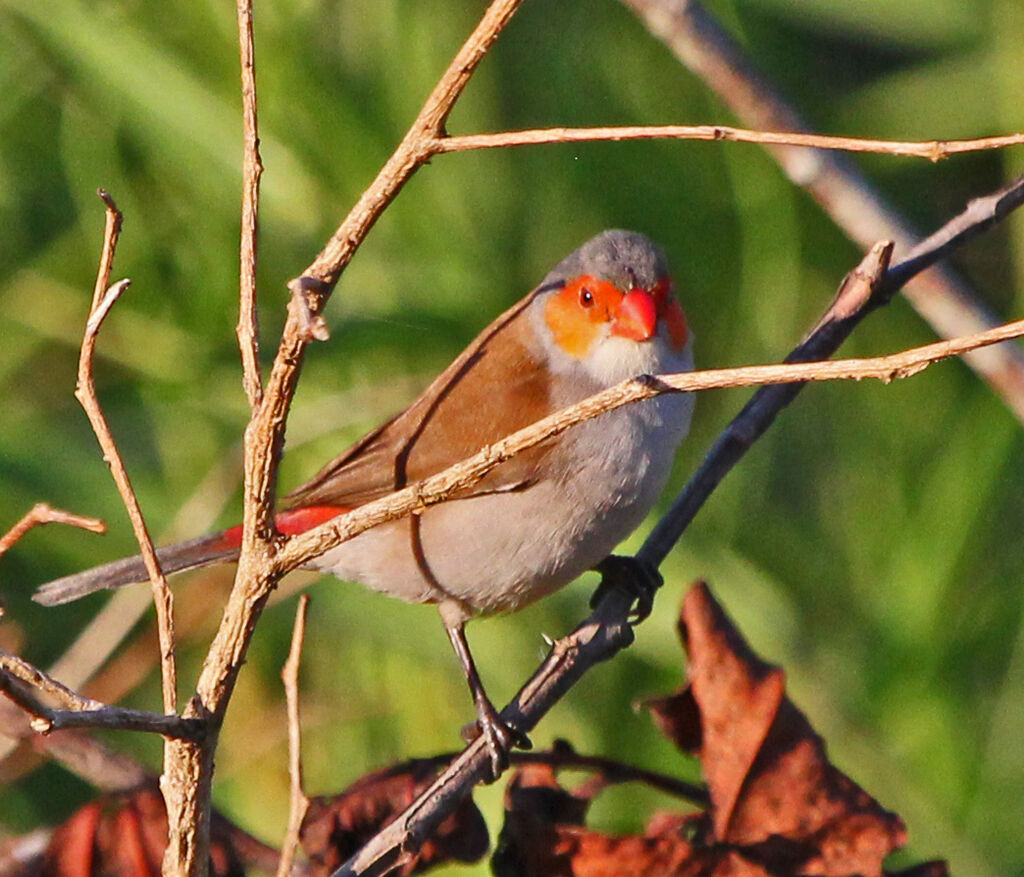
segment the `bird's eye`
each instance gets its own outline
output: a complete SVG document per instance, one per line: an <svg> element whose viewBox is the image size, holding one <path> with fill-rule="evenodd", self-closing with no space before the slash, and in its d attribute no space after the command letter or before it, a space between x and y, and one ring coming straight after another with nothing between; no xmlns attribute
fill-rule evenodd
<svg viewBox="0 0 1024 877"><path fill-rule="evenodd" d="M582 287L579 293L579 301L581 305L586 308L589 308L593 306L595 302L595 298L593 293L588 287Z"/></svg>

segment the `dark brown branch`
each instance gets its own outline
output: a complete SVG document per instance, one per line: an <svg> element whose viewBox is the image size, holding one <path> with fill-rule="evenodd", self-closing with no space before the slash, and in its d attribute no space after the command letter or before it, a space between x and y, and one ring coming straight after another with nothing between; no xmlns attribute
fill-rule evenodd
<svg viewBox="0 0 1024 877"><path fill-rule="evenodd" d="M902 283L975 234L975 227L998 221L1018 202L1004 190L980 217L975 205L988 199L979 199L968 208L969 220L959 215L930 238L930 249L915 254L913 263L888 268L891 244L876 245L842 285L833 303L805 340L787 358L787 362L804 362L828 357L872 308L889 300ZM501 715L503 720L518 731L529 732L556 702L593 666L631 644L635 635L628 619L633 599L622 590L610 591L591 615L568 636L556 642L548 657ZM719 437L697 472L642 547L639 555L659 563L721 480L804 385L794 383L761 388ZM339 870L335 875L385 875L399 858L401 851L422 842L446 818L473 786L489 777L490 766L486 744L480 737L460 754L404 813L369 842Z"/></svg>
<svg viewBox="0 0 1024 877"><path fill-rule="evenodd" d="M692 802L701 806L707 806L710 802L707 790L702 786L684 781L674 777L643 769L608 758L555 749L550 751L509 753L512 766L540 764L562 769L591 771L597 773L608 783L638 782L660 792Z"/></svg>
<svg viewBox="0 0 1024 877"><path fill-rule="evenodd" d="M865 316L876 308L885 304L914 276L1005 217L1024 202L1024 181L1023 177L1012 185L991 195L973 200L964 211L914 248L903 261L884 271L873 284L865 284L847 279L825 317L811 335L787 358L787 362L819 361L831 356ZM660 564L720 481L803 388L804 383L762 387L720 435L700 466L637 553L650 562Z"/></svg>
<svg viewBox="0 0 1024 877"><path fill-rule="evenodd" d="M165 715L99 704L91 707L86 700L76 695L70 709L53 708L43 703L28 687L23 681L5 668L0 671L0 689L9 699L34 718L30 722L32 729L38 733L47 734L53 731L72 728L99 728L109 730L141 731L160 734L168 738L195 739L205 732L205 723L179 718L176 714Z"/></svg>

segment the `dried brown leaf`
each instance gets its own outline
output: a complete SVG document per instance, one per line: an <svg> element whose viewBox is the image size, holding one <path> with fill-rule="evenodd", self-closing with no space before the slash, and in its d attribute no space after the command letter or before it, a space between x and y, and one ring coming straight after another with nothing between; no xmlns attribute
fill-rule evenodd
<svg viewBox="0 0 1024 877"><path fill-rule="evenodd" d="M610 835L584 828L583 820L589 800L581 798L579 789L570 792L558 784L552 767L529 766L512 777L506 796L505 823L491 867L498 877L719 877L769 877L765 868L722 846L708 847L703 841L710 831L706 814L657 814L650 820L644 835Z"/></svg>
<svg viewBox="0 0 1024 877"><path fill-rule="evenodd" d="M655 721L681 748L692 749L695 739L712 800L712 839L743 849L747 857L772 869L784 868L795 873L834 875L881 875L883 858L906 842L904 823L828 762L824 744L801 711L785 696L785 674L753 653L702 582L686 595L679 626L689 658L689 688L651 703ZM699 718L699 734L692 730L694 708Z"/></svg>
<svg viewBox="0 0 1024 877"><path fill-rule="evenodd" d="M129 792L106 796L84 806L54 831L37 873L41 877L92 877L96 875L121 877L159 877L167 834L167 820L164 802L155 784L148 784ZM217 816L212 823L210 871L219 877L240 877L245 874L233 846L227 823Z"/></svg>
<svg viewBox="0 0 1024 877"><path fill-rule="evenodd" d="M313 867L313 875L329 874L346 861L379 830L388 824L412 802L434 779L437 764L433 761L424 760L411 762L369 774L336 796L316 798L311 801L300 834L302 845ZM471 800L467 798L424 844L405 861L398 872L404 875L421 872L444 861L475 862L486 853L489 843L487 828L482 816Z"/></svg>
<svg viewBox="0 0 1024 877"><path fill-rule="evenodd" d="M507 786L505 821L496 852L492 860L492 868L497 877L556 877L574 875L581 877L601 877L689 873L680 869L689 858L692 849L680 830L671 830L648 837L607 835L585 829L583 823L590 800L565 789L557 782L555 768L545 765L530 765L515 773Z"/></svg>

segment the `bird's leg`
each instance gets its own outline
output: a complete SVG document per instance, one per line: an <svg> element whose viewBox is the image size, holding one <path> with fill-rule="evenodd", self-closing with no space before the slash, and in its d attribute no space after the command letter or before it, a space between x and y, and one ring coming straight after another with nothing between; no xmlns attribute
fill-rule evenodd
<svg viewBox="0 0 1024 877"><path fill-rule="evenodd" d="M532 744L526 734L515 729L505 723L489 699L482 684L469 648L464 629L464 624L460 623L452 625L446 624L447 632L461 665L475 703L479 732L485 736L489 748L492 774L495 781L509 764L508 752L514 746L525 749L532 748Z"/></svg>
<svg viewBox="0 0 1024 877"><path fill-rule="evenodd" d="M654 595L663 583L663 579L657 568L649 562L637 557L609 555L594 568L602 578L590 601L590 607L594 609L610 590L622 588L636 600L636 604L631 613L635 623L642 621L649 615L653 607Z"/></svg>

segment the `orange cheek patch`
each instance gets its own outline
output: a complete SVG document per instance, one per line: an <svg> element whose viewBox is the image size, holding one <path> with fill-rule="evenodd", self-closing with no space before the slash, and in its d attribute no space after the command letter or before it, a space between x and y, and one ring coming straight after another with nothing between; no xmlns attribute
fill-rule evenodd
<svg viewBox="0 0 1024 877"><path fill-rule="evenodd" d="M609 322L623 295L613 284L585 275L569 280L565 286L550 298L545 306L545 321L556 344L568 354L576 358L581 358L585 356L600 333L600 325ZM583 301L584 291L590 294L589 304Z"/></svg>
<svg viewBox="0 0 1024 877"><path fill-rule="evenodd" d="M573 357L580 358L586 354L597 335L597 326L580 313L579 307L574 300L567 300L559 294L550 298L545 308L545 321L557 346Z"/></svg>

